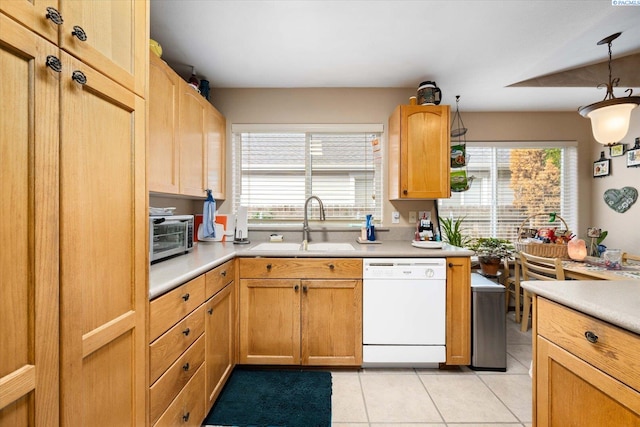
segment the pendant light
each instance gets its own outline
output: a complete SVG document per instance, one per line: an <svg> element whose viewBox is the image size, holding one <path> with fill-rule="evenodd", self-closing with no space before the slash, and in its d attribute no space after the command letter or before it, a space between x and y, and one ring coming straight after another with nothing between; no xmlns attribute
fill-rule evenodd
<svg viewBox="0 0 640 427"><path fill-rule="evenodd" d="M597 45L607 44L609 57L608 64L609 76L609 80L607 84L600 84L596 88L607 87L607 92L603 100L584 107L579 107L579 113L584 117L591 119L592 129L593 135L597 142L606 145L610 145L620 142L626 135L628 131L630 122L631 111L640 104L640 96L632 96L633 90L627 88L628 96L620 98L616 98L613 93L613 88L618 86L620 79L616 78L612 79L611 62L611 49L612 41L619 37L622 33L615 33L599 41Z"/></svg>

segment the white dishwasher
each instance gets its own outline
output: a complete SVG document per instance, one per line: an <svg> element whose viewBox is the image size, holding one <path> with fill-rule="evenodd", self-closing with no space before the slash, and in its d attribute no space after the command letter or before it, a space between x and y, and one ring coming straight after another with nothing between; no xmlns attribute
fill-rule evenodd
<svg viewBox="0 0 640 427"><path fill-rule="evenodd" d="M446 260L442 258L372 258L363 260L363 366L432 367L446 360L445 342L446 282Z"/></svg>

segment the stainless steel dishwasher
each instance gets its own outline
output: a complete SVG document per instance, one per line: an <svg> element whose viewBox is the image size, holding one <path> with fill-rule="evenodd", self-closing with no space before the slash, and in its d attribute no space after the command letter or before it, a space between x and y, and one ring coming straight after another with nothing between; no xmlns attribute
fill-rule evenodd
<svg viewBox="0 0 640 427"><path fill-rule="evenodd" d="M363 366L398 366L431 367L446 360L445 342L446 282L446 260L442 258L379 258L363 260Z"/></svg>

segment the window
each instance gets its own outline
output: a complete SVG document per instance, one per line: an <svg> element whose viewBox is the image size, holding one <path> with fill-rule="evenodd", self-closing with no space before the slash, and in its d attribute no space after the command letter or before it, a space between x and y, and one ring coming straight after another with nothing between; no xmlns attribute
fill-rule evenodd
<svg viewBox="0 0 640 427"><path fill-rule="evenodd" d="M516 241L519 227L527 217L540 213L555 213L567 222L567 228L560 219L553 223L548 223L548 217L540 216L532 218L532 223L527 222L526 227L557 226L562 229L576 230L577 216L577 155L576 144L572 142L541 143L521 143L467 144L467 175L474 177L470 189L464 192L452 193L451 199L441 199L438 203L440 217L464 218L463 230L472 237L495 237Z"/></svg>
<svg viewBox="0 0 640 427"><path fill-rule="evenodd" d="M250 224L302 222L305 200L313 194L323 200L327 221L345 224L356 222L360 225L366 214L371 214L379 221L382 217L381 201L375 197L381 194L381 158L378 150L383 125L233 125L233 204L236 211L239 205L247 206ZM308 215L313 218L318 218L318 203L313 201Z"/></svg>

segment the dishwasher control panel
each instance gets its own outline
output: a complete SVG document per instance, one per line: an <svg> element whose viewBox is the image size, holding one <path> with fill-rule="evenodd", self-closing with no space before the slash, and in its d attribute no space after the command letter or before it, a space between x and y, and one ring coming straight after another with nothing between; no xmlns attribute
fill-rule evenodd
<svg viewBox="0 0 640 427"><path fill-rule="evenodd" d="M431 280L446 279L446 259L440 258L413 258L405 259L401 258L393 259L395 258L388 259L381 258L377 259L367 259L363 260L363 279L371 279L375 278L382 279L426 279Z"/></svg>

